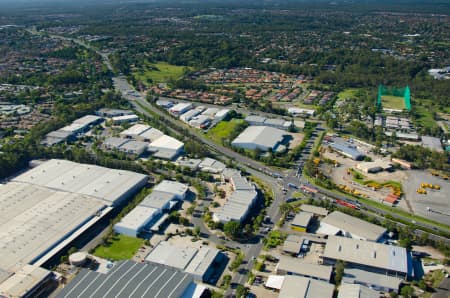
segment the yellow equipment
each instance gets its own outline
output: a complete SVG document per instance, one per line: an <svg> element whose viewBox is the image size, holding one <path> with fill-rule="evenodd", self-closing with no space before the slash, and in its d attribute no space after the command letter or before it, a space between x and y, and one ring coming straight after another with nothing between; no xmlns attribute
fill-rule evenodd
<svg viewBox="0 0 450 298"><path fill-rule="evenodd" d="M417 193L422 194L427 194L427 191L425 189L421 188L419 188L418 190L417 188Z"/></svg>

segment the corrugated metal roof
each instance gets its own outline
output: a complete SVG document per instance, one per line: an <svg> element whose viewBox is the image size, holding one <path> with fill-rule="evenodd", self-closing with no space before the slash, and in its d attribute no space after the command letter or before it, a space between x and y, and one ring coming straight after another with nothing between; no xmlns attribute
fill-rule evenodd
<svg viewBox="0 0 450 298"><path fill-rule="evenodd" d="M193 284L193 276L175 269L151 263L137 263L130 261L123 261L115 264L115 266L106 274L91 271L83 268L80 273L57 295L58 298L85 297L115 297L126 298L131 297L178 298L182 296L189 286Z"/></svg>

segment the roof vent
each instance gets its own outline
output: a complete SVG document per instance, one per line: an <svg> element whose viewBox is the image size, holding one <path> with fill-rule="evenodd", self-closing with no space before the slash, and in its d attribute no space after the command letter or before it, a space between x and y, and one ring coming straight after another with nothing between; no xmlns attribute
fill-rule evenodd
<svg viewBox="0 0 450 298"><path fill-rule="evenodd" d="M339 243L337 250L338 251L340 252L342 249L342 247Z"/></svg>
<svg viewBox="0 0 450 298"><path fill-rule="evenodd" d="M356 244L356 249L359 249L359 244Z"/></svg>
<svg viewBox="0 0 450 298"><path fill-rule="evenodd" d="M372 257L375 258L376 258L376 251L373 251L372 253Z"/></svg>

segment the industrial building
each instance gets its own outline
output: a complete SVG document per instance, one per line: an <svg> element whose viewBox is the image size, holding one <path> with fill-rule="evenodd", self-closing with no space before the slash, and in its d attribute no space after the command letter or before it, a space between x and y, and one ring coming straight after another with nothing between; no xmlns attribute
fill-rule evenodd
<svg viewBox="0 0 450 298"><path fill-rule="evenodd" d="M151 194L146 197L132 210L120 220L120 222L114 225L114 232L134 237L138 237L143 230L150 228L155 224L154 230L158 230L161 223L160 220L165 220L166 217L160 217L166 212L172 209L177 203L179 201L184 199L188 189L186 185L176 182L167 180L163 180L162 182L155 186Z"/></svg>
<svg viewBox="0 0 450 298"><path fill-rule="evenodd" d="M220 173L225 170L226 166L225 164L221 162L211 158L204 158L199 165L199 169L202 171L211 173L216 174Z"/></svg>
<svg viewBox="0 0 450 298"><path fill-rule="evenodd" d="M400 278L405 279L412 275L412 259L411 255L405 248L396 246L388 245L367 241L342 237L330 236L327 241L322 258L324 264L333 265L339 260L346 262L346 267L359 269L374 273L383 274Z"/></svg>
<svg viewBox="0 0 450 298"><path fill-rule="evenodd" d="M144 142L136 141L128 139L113 137L112 137L105 139L103 142L102 147L107 150L117 150L117 151L139 156L146 152L148 148L148 143Z"/></svg>
<svg viewBox="0 0 450 298"><path fill-rule="evenodd" d="M68 161L55 159L43 162L34 168L16 177L6 184L0 184L0 266L0 288L3 296L26 296L14 294L21 292L28 293L47 280L49 276L48 272L40 270L39 266L44 264L100 220L111 211L112 207L122 203L133 195L146 184L148 176L127 171L110 169L92 165L80 164Z"/></svg>
<svg viewBox="0 0 450 298"><path fill-rule="evenodd" d="M169 112L173 115L177 117L178 117L184 113L185 113L193 108L193 104L191 103L179 103L169 108Z"/></svg>
<svg viewBox="0 0 450 298"><path fill-rule="evenodd" d="M357 169L362 171L363 173L368 174L370 173L373 174L383 171L388 171L392 169L392 163L389 161L387 161L380 159L377 160L372 162L362 162L357 164L356 167Z"/></svg>
<svg viewBox="0 0 450 298"><path fill-rule="evenodd" d="M288 256L280 256L279 262L276 267L276 273L279 275L294 275L306 277L313 279L329 282L331 278L331 275L333 270L332 266L321 265L309 263L301 259Z"/></svg>
<svg viewBox="0 0 450 298"><path fill-rule="evenodd" d="M69 142L73 141L77 138L76 137L74 133L67 131L58 130L48 133L44 138L41 143L42 145L51 146L65 142Z"/></svg>
<svg viewBox="0 0 450 298"><path fill-rule="evenodd" d="M30 184L60 191L90 196L102 200L108 205L115 206L120 204L133 195L147 183L148 176L124 170L118 170L87 164L81 164L69 161L56 159L52 159L43 163L36 167L13 179L12 181Z"/></svg>
<svg viewBox="0 0 450 298"><path fill-rule="evenodd" d="M309 225L313 217L313 214L308 212L300 212L297 214L296 215L291 223L291 229L296 231L303 232L307 232Z"/></svg>
<svg viewBox="0 0 450 298"><path fill-rule="evenodd" d="M114 125L119 125L123 123L130 123L139 121L139 117L137 115L133 114L129 114L129 115L116 116L111 119Z"/></svg>
<svg viewBox="0 0 450 298"><path fill-rule="evenodd" d="M349 147L352 145L347 145L339 143L331 143L330 145L332 149L334 149L336 152L354 160L360 160L364 159L366 155L355 148L353 147Z"/></svg>
<svg viewBox="0 0 450 298"><path fill-rule="evenodd" d="M138 237L139 233L147 226L157 221L157 220L161 214L161 210L154 208L139 205L132 210L117 223L113 228L116 233L123 234L132 237Z"/></svg>
<svg viewBox="0 0 450 298"><path fill-rule="evenodd" d="M302 204L301 206L300 204L300 209L303 211L311 213L315 216L324 216L328 215L328 210L325 208L307 204Z"/></svg>
<svg viewBox="0 0 450 298"><path fill-rule="evenodd" d="M300 252L303 244L305 240L306 239L302 237L297 235L289 234L284 242L283 247L283 252L297 256Z"/></svg>
<svg viewBox="0 0 450 298"><path fill-rule="evenodd" d="M132 115L134 114L133 111L129 110L118 109L102 108L96 112L96 115L103 117L110 118L124 116L128 115Z"/></svg>
<svg viewBox="0 0 450 298"><path fill-rule="evenodd" d="M278 298L318 298L316 297L325 298L332 298L334 290L334 285L322 281L310 279L305 277L289 275L285 275Z"/></svg>
<svg viewBox="0 0 450 298"><path fill-rule="evenodd" d="M277 147L281 144L284 138L285 132L281 130L274 128L266 126L249 126L235 139L230 143L235 147L244 149L253 150L258 149L262 151L266 151L270 150L277 151Z"/></svg>
<svg viewBox="0 0 450 298"><path fill-rule="evenodd" d="M401 140L417 142L420 140L420 136L417 133L413 132L406 133L402 132L395 132L396 138ZM385 135L391 137L394 133L394 132L390 131L385 131Z"/></svg>
<svg viewBox="0 0 450 298"><path fill-rule="evenodd" d="M351 284L360 284L371 288L380 292L398 292L403 280L399 278L382 274L371 272L364 270L352 268L344 268L344 274L342 279L342 283Z"/></svg>
<svg viewBox="0 0 450 298"><path fill-rule="evenodd" d="M205 246L198 249L193 247L182 247L171 244L165 241L161 241L145 258L146 261L172 267L190 274L194 277L194 280L202 282L208 282L219 266L225 259L225 256L219 250Z"/></svg>
<svg viewBox="0 0 450 298"><path fill-rule="evenodd" d="M195 159L184 157L180 157L176 160L176 164L181 167L184 167L189 168L189 169L194 171L198 169L199 166L202 161L201 159Z"/></svg>
<svg viewBox="0 0 450 298"><path fill-rule="evenodd" d="M205 109L203 106L199 106L195 108L188 111L184 113L180 116L180 120L186 123L189 123L190 120L196 116L202 113Z"/></svg>
<svg viewBox="0 0 450 298"><path fill-rule="evenodd" d="M134 155L139 156L146 152L148 148L148 143L139 141L129 140L127 140L129 141L124 143L119 147L117 148L118 150L127 154L131 154Z"/></svg>
<svg viewBox="0 0 450 298"><path fill-rule="evenodd" d="M337 298L358 298L362 297L367 298L378 298L380 297L380 293L368 287L362 285L356 284L347 284L343 283L339 288L339 290Z"/></svg>
<svg viewBox="0 0 450 298"><path fill-rule="evenodd" d="M160 192L172 194L175 196L175 199L182 200L184 200L188 191L188 186L185 184L174 181L166 180L164 180L154 187L153 192Z"/></svg>
<svg viewBox="0 0 450 298"><path fill-rule="evenodd" d="M282 119L270 118L263 117L255 115L250 115L245 118L245 121L250 124L248 125L255 126L266 126L283 130L287 130L292 127L293 124L292 121L287 121Z"/></svg>
<svg viewBox="0 0 450 298"><path fill-rule="evenodd" d="M164 133L159 130L155 128L151 128L143 132L136 137L136 139L142 141L146 142L150 142L150 143L155 141L159 138L165 135L164 134Z"/></svg>
<svg viewBox="0 0 450 298"><path fill-rule="evenodd" d="M68 141L74 141L78 135L85 133L89 130L94 126L101 123L104 119L98 116L90 115L85 116L73 121L71 124L52 132L48 133L41 143L42 144L47 146L51 146L57 144Z"/></svg>
<svg viewBox="0 0 450 298"><path fill-rule="evenodd" d="M442 152L444 151L442 145L441 141L439 138L428 136L423 136L421 137L422 143L421 141L422 146L431 150Z"/></svg>
<svg viewBox="0 0 450 298"><path fill-rule="evenodd" d="M50 271L41 267L32 265L25 265L12 275L2 282L3 278L0 276L0 297L38 297L40 293L41 289L44 289L46 283L54 278L54 274Z"/></svg>
<svg viewBox="0 0 450 298"><path fill-rule="evenodd" d="M165 99L159 99L155 102L157 106L168 109L172 107L173 107L174 103L172 101Z"/></svg>
<svg viewBox="0 0 450 298"><path fill-rule="evenodd" d="M122 261L116 263L112 269L106 274L96 272L86 269L82 269L78 275L65 287L61 291L56 297L58 298L85 297L131 297L179 298L196 297L200 297L203 292L202 289L198 295L194 295L198 286L195 284L192 276L179 270L157 264L149 263L137 263L130 261Z"/></svg>
<svg viewBox="0 0 450 298"><path fill-rule="evenodd" d="M337 235L351 238L364 240L377 242L382 240L386 232L386 229L382 227L357 218L346 214L339 211L335 211L330 214L321 220L319 230L316 232L320 234L331 235Z"/></svg>
<svg viewBox="0 0 450 298"><path fill-rule="evenodd" d="M170 160L174 159L184 151L184 143L172 137L164 135L149 144L148 150L153 153L153 156L158 158Z"/></svg>
<svg viewBox="0 0 450 298"><path fill-rule="evenodd" d="M289 109L288 107L288 113L294 116L303 116L307 117L312 116L310 117L314 116L314 115L316 111L312 109L307 109L294 107L290 107Z"/></svg>
<svg viewBox="0 0 450 298"><path fill-rule="evenodd" d="M203 115L193 117L189 122L189 125L199 129L204 129L208 127L211 123L211 119L209 116Z"/></svg>
<svg viewBox="0 0 450 298"><path fill-rule="evenodd" d="M121 138L135 139L138 140L139 136L143 133L152 128L148 125L144 124L136 124L123 131L119 134Z"/></svg>
<svg viewBox="0 0 450 298"><path fill-rule="evenodd" d="M230 110L228 109L223 109L219 110L214 116L214 119L212 119L216 122L219 122L225 119L228 114L229 112L230 114Z"/></svg>
<svg viewBox="0 0 450 298"><path fill-rule="evenodd" d="M123 139L124 138L132 139L145 142L153 142L165 134L160 131L160 130L153 128L148 125L144 124L136 124L121 132L120 135Z"/></svg>
<svg viewBox="0 0 450 298"><path fill-rule="evenodd" d="M258 195L254 185L248 182L246 178L242 177L239 171L232 169L226 169L222 172L222 176L225 180L230 182L234 190L230 196L228 197L226 202L218 211L213 213L213 220L216 222L220 222L224 223L230 221L234 221L243 222L246 218L257 199Z"/></svg>

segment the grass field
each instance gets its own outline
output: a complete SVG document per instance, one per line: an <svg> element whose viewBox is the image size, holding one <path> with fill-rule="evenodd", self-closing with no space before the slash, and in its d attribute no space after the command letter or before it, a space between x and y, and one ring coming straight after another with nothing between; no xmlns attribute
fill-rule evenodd
<svg viewBox="0 0 450 298"><path fill-rule="evenodd" d="M420 125L426 128L433 128L437 126L437 124L433 117L432 111L423 106L417 106L415 107L416 115L418 115L417 122Z"/></svg>
<svg viewBox="0 0 450 298"><path fill-rule="evenodd" d="M388 95L383 95L382 98L382 107L387 109L391 109L402 110L406 108L404 104L404 100L403 97L394 96Z"/></svg>
<svg viewBox="0 0 450 298"><path fill-rule="evenodd" d="M185 67L181 66L172 65L165 62L157 62L159 63L147 64L142 68L134 72L134 74L137 79L145 84L150 85L156 83L164 83L169 81L179 79L183 75Z"/></svg>
<svg viewBox="0 0 450 298"><path fill-rule="evenodd" d="M223 121L219 122L216 126L209 130L206 135L211 139L217 143L221 144L223 140L228 139L233 132L237 129L237 127L246 122L242 119L232 119L229 121Z"/></svg>
<svg viewBox="0 0 450 298"><path fill-rule="evenodd" d="M122 260L131 259L136 252L143 243L143 239L131 237L120 234L113 236L112 241L106 244L98 246L95 250L93 254L97 256L105 259L116 260Z"/></svg>
<svg viewBox="0 0 450 298"><path fill-rule="evenodd" d="M357 98L357 94L359 91L359 89L349 88L351 89L346 89L338 93L338 100L347 99L345 98L355 99Z"/></svg>

